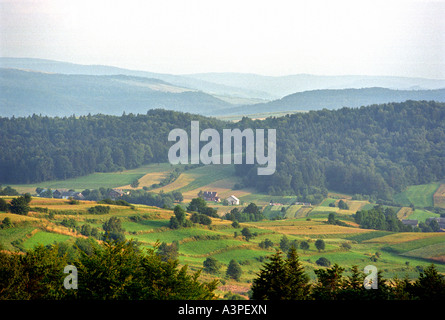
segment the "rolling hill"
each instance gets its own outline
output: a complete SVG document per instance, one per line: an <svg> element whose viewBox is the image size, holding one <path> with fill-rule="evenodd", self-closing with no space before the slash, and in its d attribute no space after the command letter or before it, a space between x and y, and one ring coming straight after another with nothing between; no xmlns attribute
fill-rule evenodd
<svg viewBox="0 0 445 320"><path fill-rule="evenodd" d="M84 65L44 59L24 58L14 58L0 57L0 67L5 68L11 68L38 71L50 73L56 73L74 75L123 75L158 79L170 83L174 85L204 92L214 95L230 98L236 97L246 99L254 98L254 100L261 99L272 100L281 97L257 90L254 88L242 88L238 86L234 86L229 84L220 84L199 79L191 76L157 73L147 71L126 69L112 66L98 65Z"/></svg>
<svg viewBox="0 0 445 320"><path fill-rule="evenodd" d="M188 77L221 85L228 85L237 87L246 90L257 90L267 93L275 99L283 97L297 92L310 91L324 89L346 89L351 88L356 89L374 87L382 87L395 90L427 90L445 88L445 80L418 78L406 77L384 76L348 75L335 76L331 76L307 74L300 74L281 76L267 76L254 74L236 73L205 73L201 74L193 74L187 75Z"/></svg>
<svg viewBox="0 0 445 320"><path fill-rule="evenodd" d="M300 111L307 110L336 109L344 107L357 107L392 102L402 102L408 100L423 100L430 101L445 102L445 89L427 90L394 90L378 87L372 87L374 88L322 90L315 90L295 93L270 102L246 106L240 106L218 111L222 114L256 114L264 112Z"/></svg>
<svg viewBox="0 0 445 320"><path fill-rule="evenodd" d="M158 73L101 65L86 65L42 59L0 57L0 68L39 72L28 72L29 79L19 79L4 71L1 72L0 97L0 116L21 115L31 115L34 110L28 110L30 102L37 106L37 114L53 114L56 109L58 115L68 116L86 111L88 113L121 114L123 110L127 112L145 112L152 108L163 108L212 116L244 115L296 110L315 110L325 108L351 107L381 103L398 102L409 100L427 100L444 101L445 92L436 90L445 88L445 80L418 78L382 76L359 76L355 75L329 76L302 74L282 76L266 76L254 74L234 73L208 73L181 75ZM44 79L41 74L52 74L52 80ZM52 113L47 113L42 106L49 108ZM39 73L41 78L35 79ZM73 94L74 85L77 89Z"/></svg>
<svg viewBox="0 0 445 320"><path fill-rule="evenodd" d="M159 108L194 113L200 113L204 110L224 109L231 105L206 93L174 85L158 79L121 75L73 75L46 73L3 68L0 71L0 116L12 117L27 116L34 114L38 114L50 116L60 116L98 114L120 115L124 112L145 114L147 110Z"/></svg>

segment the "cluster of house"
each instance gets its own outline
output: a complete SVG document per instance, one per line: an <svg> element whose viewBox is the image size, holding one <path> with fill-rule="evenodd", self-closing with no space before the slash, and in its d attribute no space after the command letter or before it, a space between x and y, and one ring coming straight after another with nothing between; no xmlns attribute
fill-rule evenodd
<svg viewBox="0 0 445 320"><path fill-rule="evenodd" d="M310 206L311 206L311 203L297 202L296 201L295 205Z"/></svg>
<svg viewBox="0 0 445 320"><path fill-rule="evenodd" d="M426 221L428 223L432 221L433 220L437 221L438 224L441 229L445 229L445 218L435 217L431 217L433 218L427 218ZM404 225L408 225L414 227L418 226L418 220L410 219L403 219L402 222Z"/></svg>
<svg viewBox="0 0 445 320"><path fill-rule="evenodd" d="M216 192L208 191L204 191L202 194L202 198L206 201L221 202L221 200L218 196L218 193ZM240 204L240 200L236 197L233 195L232 195L226 199L229 205L238 205Z"/></svg>
<svg viewBox="0 0 445 320"><path fill-rule="evenodd" d="M84 200L85 198L81 192L77 192L72 190L64 189L53 189L55 190L51 190L52 196L54 198L63 199L67 199L72 198L78 200ZM40 193L39 192L39 196L44 197L48 194L48 189L42 189Z"/></svg>
<svg viewBox="0 0 445 320"><path fill-rule="evenodd" d="M57 189L51 190L53 199L54 198L63 199L69 199L71 198L77 200L85 200L85 196L80 192L77 192L73 190L63 189L64 188L60 189ZM120 189L110 189L108 193L109 198L114 200L119 198L123 196L126 192ZM45 197L43 196L47 194L48 189L42 189L38 196L40 196Z"/></svg>

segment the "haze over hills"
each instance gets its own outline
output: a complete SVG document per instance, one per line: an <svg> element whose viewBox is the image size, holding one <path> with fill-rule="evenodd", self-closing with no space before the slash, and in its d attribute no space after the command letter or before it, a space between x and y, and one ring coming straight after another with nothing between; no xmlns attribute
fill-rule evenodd
<svg viewBox="0 0 445 320"><path fill-rule="evenodd" d="M252 105L235 107L219 111L214 111L222 114L241 115L270 112L291 111L303 111L327 109L336 109L344 107L357 107L390 102L402 102L408 100L418 100L445 102L445 89L429 90L394 90L378 87L373 88L324 90L315 90L295 93L270 102Z"/></svg>
<svg viewBox="0 0 445 320"><path fill-rule="evenodd" d="M407 77L383 76L350 75L332 76L301 74L281 76L268 76L244 73L202 73L183 75L168 74L137 70L131 70L112 66L98 65L86 65L42 59L28 58L14 58L0 57L0 67L7 68L15 68L55 73L68 74L101 75L126 75L159 79L181 87L203 91L211 94L232 96L248 98L255 98L273 100L298 92L321 89L335 89L381 87L398 90L424 90L445 88L445 79L434 79Z"/></svg>
<svg viewBox="0 0 445 320"><path fill-rule="evenodd" d="M302 74L276 77L236 73L211 73L182 75L164 74L99 65L84 65L41 59L19 58L0 58L0 116L28 116L34 113L51 116L61 116L95 114L99 113L115 115L121 115L124 111L128 113L145 113L150 109L161 108L210 116L245 115L260 113L304 110L331 109L410 100L434 100L442 103L445 99L445 80L417 78L365 76L322 76Z"/></svg>
<svg viewBox="0 0 445 320"><path fill-rule="evenodd" d="M199 90L211 94L230 97L248 98L271 100L280 98L255 89L243 89L234 86L205 81L197 78L179 75L156 73L146 71L125 69L113 66L97 65L86 65L63 62L43 59L25 58L12 58L0 57L0 67L5 68L12 68L64 74L101 75L124 75L151 78L162 80L178 86L188 88L194 90Z"/></svg>
<svg viewBox="0 0 445 320"><path fill-rule="evenodd" d="M150 109L160 108L193 113L202 113L202 110L223 108L231 105L208 94L172 85L161 80L148 78L120 75L101 76L93 75L70 75L25 71L13 69L0 69L0 116L26 116L36 114L55 116L83 115L100 113L112 115L120 115L124 112L129 113L145 113Z"/></svg>
<svg viewBox="0 0 445 320"><path fill-rule="evenodd" d="M309 91L323 89L347 89L351 88L356 89L374 87L382 87L397 90L424 90L445 88L445 80L419 78L384 76L346 75L338 76L327 76L321 75L301 74L282 76L265 76L252 74L232 73L206 73L202 74L192 74L187 76L197 79L218 84L235 86L244 89L254 89L266 92L273 96L277 99L298 92Z"/></svg>

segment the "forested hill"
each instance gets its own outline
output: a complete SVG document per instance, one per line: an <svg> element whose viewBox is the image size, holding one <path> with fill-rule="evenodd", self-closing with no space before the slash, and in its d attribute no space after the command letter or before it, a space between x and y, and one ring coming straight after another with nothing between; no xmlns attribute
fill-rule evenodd
<svg viewBox="0 0 445 320"><path fill-rule="evenodd" d="M328 189L353 194L366 194L382 199L389 199L394 191L398 191L408 185L426 183L445 178L445 103L418 101L407 101L403 103L395 103L356 108L357 109L344 108L332 111L327 110L299 113L278 118L269 118L260 123L251 121L247 126L256 125L260 127L277 128L277 170L273 176L257 176L254 170L238 169L239 173L245 175L244 184L270 193L315 194L324 192Z"/></svg>
<svg viewBox="0 0 445 320"><path fill-rule="evenodd" d="M221 132L223 128L277 129L277 170L272 176L258 176L255 167L243 165L237 166L237 173L242 177L244 186L251 186L272 194L316 195L325 193L327 189L356 194L365 194L386 200L393 192L411 184L425 183L445 178L445 103L409 101L403 103L395 103L350 109L313 111L259 121L246 118L237 123L224 122L211 118L163 110L152 110L143 115L107 116L103 115L57 118L35 116L24 118L0 118L0 184L25 183L67 178L84 175L97 171L112 171L125 168L133 168L147 163L167 162L168 150L173 143L167 141L168 133L174 128L182 128L189 132L191 119L200 120L200 129L214 128Z"/></svg>
<svg viewBox="0 0 445 320"><path fill-rule="evenodd" d="M190 120L200 120L200 127L220 128L222 122L201 116L158 109L149 111L144 115L135 115L131 114L119 116L101 115L74 117L53 118L34 115L29 117L11 118L0 118L0 184L11 183L28 183L81 176L96 172L108 172L133 168L150 163L168 162L168 133L175 128L190 128Z"/></svg>

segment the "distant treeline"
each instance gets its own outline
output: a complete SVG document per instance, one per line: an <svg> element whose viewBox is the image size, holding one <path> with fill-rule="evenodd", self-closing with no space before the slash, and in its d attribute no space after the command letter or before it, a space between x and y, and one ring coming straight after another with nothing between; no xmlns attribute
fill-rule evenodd
<svg viewBox="0 0 445 320"><path fill-rule="evenodd" d="M259 191L271 194L301 196L304 201L314 203L325 195L328 189L346 193L367 195L374 200L389 200L394 193L409 185L427 183L445 178L445 104L425 101L409 101L353 109L347 108L332 111L326 110L299 113L278 118L272 117L262 121L245 118L235 124L190 114L161 110L151 110L145 115L124 115L120 117L100 115L79 117L51 118L34 115L26 118L0 118L0 183L31 183L82 176L94 172L103 172L134 168L148 163L167 162L168 150L172 144L167 141L168 133L175 128L182 128L189 132L191 120L199 120L201 129L213 128L221 132L223 128L277 129L277 165L275 174L268 176L257 176L256 165L236 165L236 172L243 180L238 186L255 187Z"/></svg>

